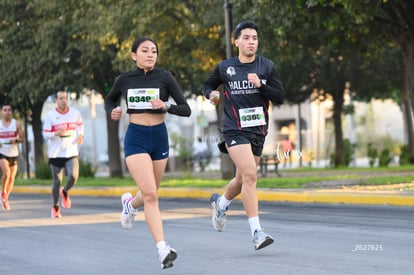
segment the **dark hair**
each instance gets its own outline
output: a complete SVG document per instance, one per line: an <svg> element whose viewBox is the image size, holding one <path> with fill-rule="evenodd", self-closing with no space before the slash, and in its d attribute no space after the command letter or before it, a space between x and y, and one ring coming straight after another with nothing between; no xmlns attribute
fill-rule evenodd
<svg viewBox="0 0 414 275"><path fill-rule="evenodd" d="M56 99L57 98L59 93L66 93L68 96L69 92L65 89L59 89L59 91L58 89L54 95Z"/></svg>
<svg viewBox="0 0 414 275"><path fill-rule="evenodd" d="M11 105L9 102L5 102L1 104L1 108L0 109L3 109L4 106L9 106L13 109L12 103Z"/></svg>
<svg viewBox="0 0 414 275"><path fill-rule="evenodd" d="M243 29L247 29L248 28L256 30L257 34L258 32L258 26L254 23L250 21L242 21L244 22L240 22L236 27L233 34L235 40L239 38Z"/></svg>
<svg viewBox="0 0 414 275"><path fill-rule="evenodd" d="M158 46L156 42L150 37L146 36L142 36L137 38L136 39L133 43L130 51L135 53L140 45L141 44L146 41L149 41L155 44L157 52L158 54Z"/></svg>

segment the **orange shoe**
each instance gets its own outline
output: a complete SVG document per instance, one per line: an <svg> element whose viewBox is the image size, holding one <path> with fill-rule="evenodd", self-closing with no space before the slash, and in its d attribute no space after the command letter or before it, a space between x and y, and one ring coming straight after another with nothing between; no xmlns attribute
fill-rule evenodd
<svg viewBox="0 0 414 275"><path fill-rule="evenodd" d="M62 199L61 203L63 208L71 208L71 200L68 192L67 191L65 196L64 188L61 188L61 193L60 191Z"/></svg>
<svg viewBox="0 0 414 275"><path fill-rule="evenodd" d="M52 207L51 212L51 217L54 218L61 218L62 216L60 211L60 207L58 206L54 207Z"/></svg>
<svg viewBox="0 0 414 275"><path fill-rule="evenodd" d="M1 194L3 209L6 210L10 210L11 208L9 204L8 200L3 192Z"/></svg>

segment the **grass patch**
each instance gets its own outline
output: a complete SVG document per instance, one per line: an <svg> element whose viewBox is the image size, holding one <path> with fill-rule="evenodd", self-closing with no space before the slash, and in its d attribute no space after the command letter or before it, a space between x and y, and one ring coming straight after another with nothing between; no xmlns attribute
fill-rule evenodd
<svg viewBox="0 0 414 275"><path fill-rule="evenodd" d="M257 184L258 187L263 188L302 188L305 184L322 182L346 180L353 180L360 185L384 185L414 182L414 176L400 175L385 175L383 176L372 173L368 176L362 176L357 173L348 172L341 175L324 175L318 176L313 173L305 174L302 173L296 177L292 176L268 178L259 178ZM186 176L181 178L165 178L162 183L162 187L174 187L178 188L183 187L206 188L220 188L225 187L229 180L215 179L207 179L197 178L189 176ZM76 186L95 187L106 187L117 186L121 187L126 186L134 186L135 184L132 178L128 177L122 178L91 178L81 177ZM52 186L52 180L37 179L20 179L16 179L15 186L24 185L31 185Z"/></svg>
<svg viewBox="0 0 414 275"><path fill-rule="evenodd" d="M383 177L379 177L367 178L366 180L362 181L360 185L386 185L402 183L410 183L414 182L414 176L385 176Z"/></svg>
<svg viewBox="0 0 414 275"><path fill-rule="evenodd" d="M267 178L259 178L256 185L261 188L300 188L309 183L315 183L331 181L352 180L361 185L386 185L402 183L410 183L414 182L414 165L405 166L366 168L310 168L306 167L280 171L283 177L275 177L274 173L269 173ZM229 180L223 180L219 178L210 179L200 178L192 176L188 173L184 173L179 177L172 177L167 174L162 183L162 187L172 187L221 188L226 186ZM134 186L135 184L132 178L128 177L120 178L102 177L104 178L80 177L77 186L93 187L130 186ZM15 186L24 185L33 185L52 186L52 179L30 179L16 178Z"/></svg>

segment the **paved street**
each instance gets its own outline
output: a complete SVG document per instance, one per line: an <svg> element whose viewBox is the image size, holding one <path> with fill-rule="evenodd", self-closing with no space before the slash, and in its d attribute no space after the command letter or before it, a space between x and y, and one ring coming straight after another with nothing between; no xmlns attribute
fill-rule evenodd
<svg viewBox="0 0 414 275"><path fill-rule="evenodd" d="M412 274L414 254L412 247L414 240L414 211L413 207L266 202L261 203L261 222L267 232L276 237L276 243L262 250L254 251L247 222L240 201L234 202L229 213L227 226L225 232L216 232L212 229L209 204L206 199L182 199L162 198L160 202L163 216L167 241L178 251L179 255L173 269L161 270L157 257L157 253L141 213L137 217L134 227L128 231L120 228L119 217L121 204L118 197L99 197L73 196L73 209L62 209L62 219L50 219L51 196L42 194L13 194L11 198L12 211L0 211L0 274L14 275L37 274L179 274L183 275L226 274Z"/></svg>

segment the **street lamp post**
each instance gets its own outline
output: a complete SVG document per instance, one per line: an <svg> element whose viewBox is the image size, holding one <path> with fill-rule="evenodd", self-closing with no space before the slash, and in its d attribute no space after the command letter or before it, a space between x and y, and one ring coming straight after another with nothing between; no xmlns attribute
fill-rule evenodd
<svg viewBox="0 0 414 275"><path fill-rule="evenodd" d="M224 0L224 8L225 30L226 52L226 59L232 58L233 54L232 53L231 32L232 30L232 5L230 0ZM235 176L235 167L230 158L227 154L221 154L221 161L222 179L229 179ZM219 104L216 108L217 108L218 120L221 120L222 115L224 106L223 100L221 100Z"/></svg>
<svg viewBox="0 0 414 275"><path fill-rule="evenodd" d="M24 152L26 164L26 167L27 179L30 179L30 161L29 152L29 148L28 131L28 115L29 114L25 113L24 122L24 133L25 137L24 144L25 148Z"/></svg>
<svg viewBox="0 0 414 275"><path fill-rule="evenodd" d="M93 160L92 158L93 165L97 166L97 151L96 132L96 124L95 126L96 120L96 107L95 94L95 90L87 90L86 92L87 98L88 96L90 106L90 110L92 129L92 138L93 142L92 146L93 150Z"/></svg>
<svg viewBox="0 0 414 275"><path fill-rule="evenodd" d="M232 20L232 5L231 1L227 0L225 0L224 3L224 12L225 26L226 46L226 58L228 59L232 57L232 47L231 40Z"/></svg>

